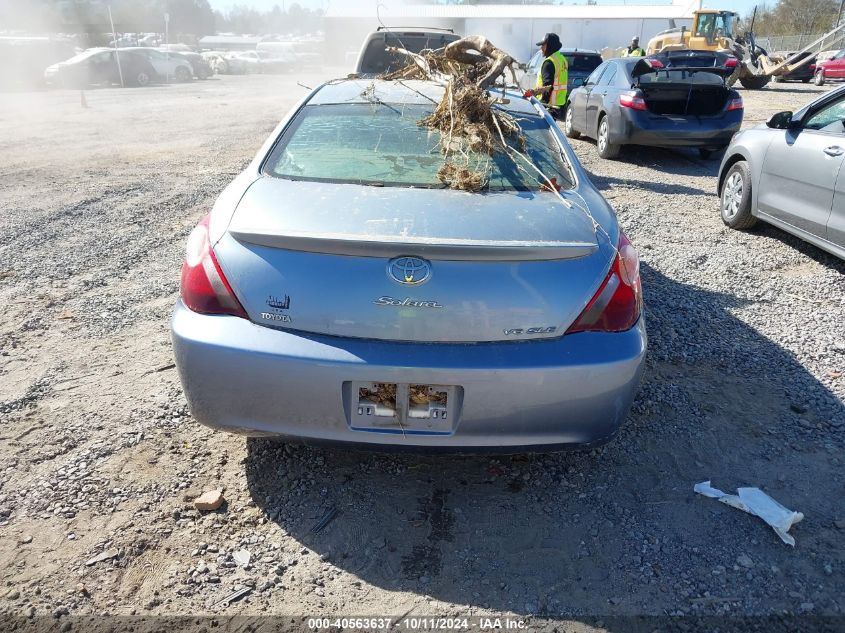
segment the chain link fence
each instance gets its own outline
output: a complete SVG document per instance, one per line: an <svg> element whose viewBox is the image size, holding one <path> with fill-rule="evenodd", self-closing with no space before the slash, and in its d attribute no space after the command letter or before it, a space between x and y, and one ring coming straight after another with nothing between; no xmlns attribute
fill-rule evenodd
<svg viewBox="0 0 845 633"><path fill-rule="evenodd" d="M816 34L808 34L784 36L757 36L755 39L756 43L770 53L784 51L798 51L822 37L823 33ZM842 39L843 35L838 35L827 39L827 42L823 42L823 50L833 50L843 47Z"/></svg>

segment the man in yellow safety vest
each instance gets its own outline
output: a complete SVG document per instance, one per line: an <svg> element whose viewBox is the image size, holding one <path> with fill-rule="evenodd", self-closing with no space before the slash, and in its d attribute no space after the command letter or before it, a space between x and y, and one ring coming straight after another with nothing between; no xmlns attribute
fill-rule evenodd
<svg viewBox="0 0 845 633"><path fill-rule="evenodd" d="M639 46L639 38L635 35L632 39L631 44L626 50L623 56L626 57L641 57L646 55L646 51Z"/></svg>
<svg viewBox="0 0 845 633"><path fill-rule="evenodd" d="M526 91L524 96L528 97L536 95L549 109L553 116L560 117L563 113L563 109L567 102L568 90L568 64L566 58L560 51L562 47L558 34L553 33L547 33L543 40L536 45L541 47L542 54L545 58L538 73L536 89Z"/></svg>

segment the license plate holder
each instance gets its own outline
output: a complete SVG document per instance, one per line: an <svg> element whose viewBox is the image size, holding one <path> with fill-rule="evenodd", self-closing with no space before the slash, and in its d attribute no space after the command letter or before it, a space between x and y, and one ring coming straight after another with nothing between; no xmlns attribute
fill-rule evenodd
<svg viewBox="0 0 845 633"><path fill-rule="evenodd" d="M458 386L412 383L366 382L349 382L347 386L348 417L351 430L359 431L402 434L431 435L451 435L456 428L462 397L462 388Z"/></svg>

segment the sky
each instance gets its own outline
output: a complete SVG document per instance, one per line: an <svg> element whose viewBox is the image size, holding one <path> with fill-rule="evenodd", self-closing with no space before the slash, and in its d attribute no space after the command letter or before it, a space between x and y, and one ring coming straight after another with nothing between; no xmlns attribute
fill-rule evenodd
<svg viewBox="0 0 845 633"><path fill-rule="evenodd" d="M226 10L235 5L247 6L260 10L270 10L277 4L281 7L297 2L302 6L314 9L319 8L325 8L331 4L340 5L353 0L210 0L211 7L216 10ZM762 0L704 0L703 4L705 8L728 9L738 12L741 16L750 15L755 5L762 4ZM625 0L630 4L668 4L668 0ZM599 4L622 4L624 0L597 0ZM563 4L585 4L586 0L563 0ZM379 0L369 0L374 9ZM355 0L359 4L368 0ZM521 0L514 0L514 4L519 4Z"/></svg>

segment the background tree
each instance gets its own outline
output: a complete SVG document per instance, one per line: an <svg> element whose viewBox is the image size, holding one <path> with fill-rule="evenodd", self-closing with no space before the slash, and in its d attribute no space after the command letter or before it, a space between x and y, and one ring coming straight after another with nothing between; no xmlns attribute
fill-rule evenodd
<svg viewBox="0 0 845 633"><path fill-rule="evenodd" d="M839 0L780 0L773 6L765 4L758 5L754 28L755 33L763 35L794 35L824 33L834 27L839 11ZM743 21L744 28L750 27L752 14L750 12Z"/></svg>

